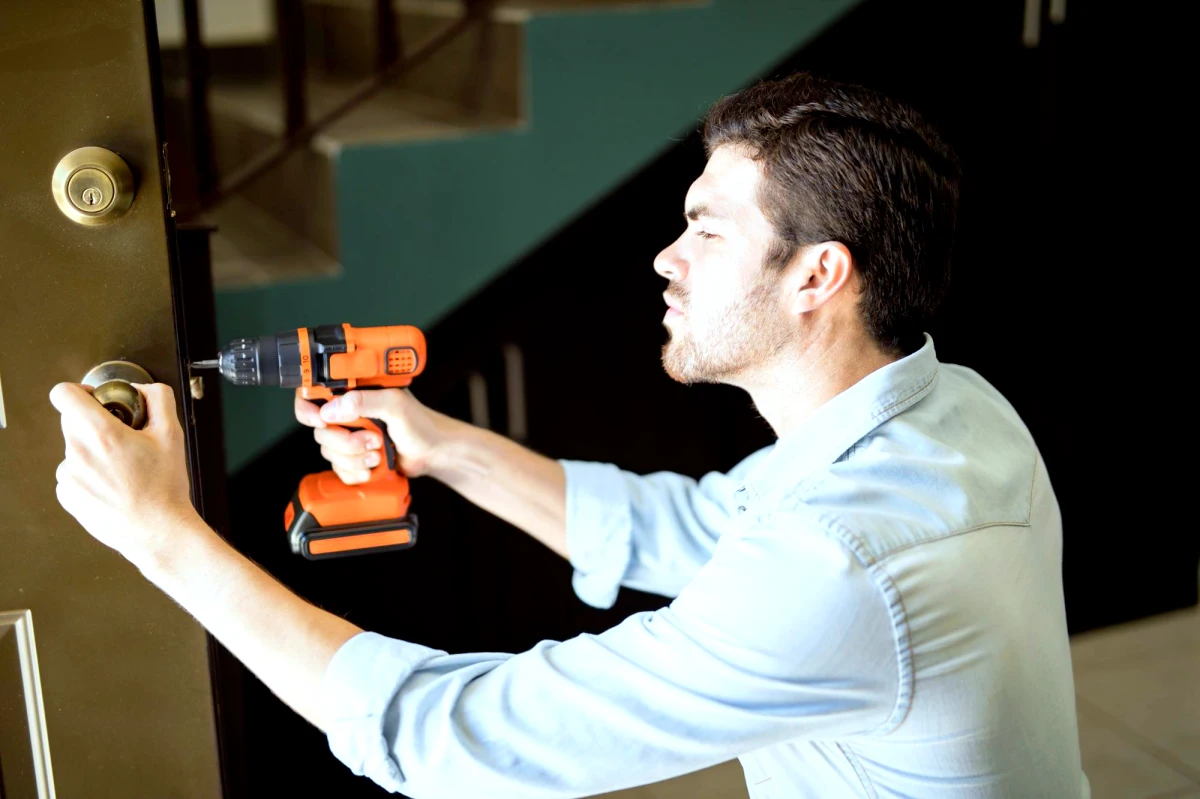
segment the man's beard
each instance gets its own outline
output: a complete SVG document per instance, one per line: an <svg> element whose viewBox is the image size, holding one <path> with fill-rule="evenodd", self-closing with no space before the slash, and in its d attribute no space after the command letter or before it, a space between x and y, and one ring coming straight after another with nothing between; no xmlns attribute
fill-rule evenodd
<svg viewBox="0 0 1200 799"><path fill-rule="evenodd" d="M728 382L744 370L760 365L780 351L789 340L792 330L775 306L778 278L766 273L742 298L725 308L700 332L691 327L692 321L687 315L687 294L679 290L668 289L668 293L679 300L685 314L675 332L668 327L670 338L661 351L663 367L671 378L683 384Z"/></svg>

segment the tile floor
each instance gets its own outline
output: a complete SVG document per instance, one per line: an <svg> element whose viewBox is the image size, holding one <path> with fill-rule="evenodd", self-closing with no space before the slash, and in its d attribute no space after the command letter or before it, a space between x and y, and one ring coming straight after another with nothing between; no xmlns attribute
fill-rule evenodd
<svg viewBox="0 0 1200 799"><path fill-rule="evenodd" d="M1092 785L1094 799L1200 799L1200 607L1193 607L1075 636L1071 642L1084 770Z"/></svg>
<svg viewBox="0 0 1200 799"><path fill-rule="evenodd" d="M1093 799L1200 799L1200 606L1073 636L1071 643L1075 676L1083 767L1091 782ZM669 781L604 795L602 799L744 799L746 792L740 765L735 761Z"/></svg>

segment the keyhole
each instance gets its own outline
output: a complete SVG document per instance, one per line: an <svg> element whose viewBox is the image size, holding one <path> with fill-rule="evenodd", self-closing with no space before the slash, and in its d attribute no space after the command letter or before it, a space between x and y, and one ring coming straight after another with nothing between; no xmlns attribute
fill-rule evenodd
<svg viewBox="0 0 1200 799"><path fill-rule="evenodd" d="M105 406L108 411L124 424L129 425L132 420L132 415L126 407L116 404L110 404Z"/></svg>
<svg viewBox="0 0 1200 799"><path fill-rule="evenodd" d="M94 206L99 204L102 198L101 192L97 189L93 187L90 187L83 190L81 197L85 204Z"/></svg>

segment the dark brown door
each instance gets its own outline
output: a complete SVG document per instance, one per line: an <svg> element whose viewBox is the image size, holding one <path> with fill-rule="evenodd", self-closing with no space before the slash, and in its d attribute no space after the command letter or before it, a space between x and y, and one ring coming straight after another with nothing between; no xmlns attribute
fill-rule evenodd
<svg viewBox="0 0 1200 799"><path fill-rule="evenodd" d="M156 108L157 62L152 10L140 0L22 0L0 3L0 358L0 796L6 799L61 797L217 797L221 789L206 632L119 555L94 540L61 508L55 497L55 470L64 453L58 415L47 399L51 387L61 381L79 381L95 366L108 360L131 360L173 387L185 412L175 291L174 231L170 216ZM103 149L120 161L105 161L92 149L59 169L62 158L85 147ZM121 163L128 166L131 205L122 195ZM61 209L52 190L57 168L60 185Z"/></svg>

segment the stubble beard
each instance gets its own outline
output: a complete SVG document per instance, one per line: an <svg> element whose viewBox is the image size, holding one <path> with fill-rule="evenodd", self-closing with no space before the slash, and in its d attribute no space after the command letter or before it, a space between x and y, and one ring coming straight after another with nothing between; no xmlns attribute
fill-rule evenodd
<svg viewBox="0 0 1200 799"><path fill-rule="evenodd" d="M668 291L681 299L685 313L674 330L668 327L669 339L662 347L662 362L665 372L674 380L689 385L699 383L728 383L747 370L759 366L783 349L793 332L774 306L777 281L770 276L765 276L746 295L727 307L699 334L690 325L691 320L686 314L686 293Z"/></svg>

